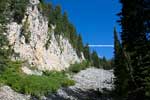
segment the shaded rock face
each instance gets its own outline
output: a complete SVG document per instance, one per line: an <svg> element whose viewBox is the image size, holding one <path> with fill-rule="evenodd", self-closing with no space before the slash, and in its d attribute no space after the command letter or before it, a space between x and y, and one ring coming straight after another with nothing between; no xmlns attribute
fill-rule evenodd
<svg viewBox="0 0 150 100"><path fill-rule="evenodd" d="M10 23L8 26L7 34L10 45L12 45L14 52L13 56L13 60L20 60L27 61L30 65L35 66L37 66L37 69L40 70L62 70L69 67L70 64L81 61L81 59L84 59L84 56L81 58L78 57L76 52L71 45L67 39L61 36L58 37L56 38L54 34L56 34L54 32L55 26L52 25L51 30L48 29L48 22L46 17L44 17L38 9L39 0L30 0L30 4L28 5L27 10L25 16L20 25L15 22ZM47 42L49 38L50 37L51 37L50 42L49 46L48 44L48 49L46 49L45 45ZM58 40L57 38L58 38L60 39Z"/></svg>

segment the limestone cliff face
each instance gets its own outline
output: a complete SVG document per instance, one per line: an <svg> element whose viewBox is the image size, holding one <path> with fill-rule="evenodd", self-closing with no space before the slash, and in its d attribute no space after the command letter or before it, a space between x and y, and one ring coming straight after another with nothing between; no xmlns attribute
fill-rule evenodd
<svg viewBox="0 0 150 100"><path fill-rule="evenodd" d="M47 17L44 17L38 9L39 0L30 0L30 3L27 8L27 11L23 20L22 19L22 24L18 24L15 22L9 23L7 33L8 39L13 48L14 52L13 57L11 57L15 60L19 59L20 60L27 61L30 65L35 66L40 70L62 70L68 67L69 67L70 64L77 62L79 62L84 59L84 56L81 58L78 57L76 52L71 45L67 39L61 36L59 36L59 40L57 39L56 39L54 31L55 27L54 25L51 26L51 30L48 29L48 22L46 18ZM49 36L51 36L50 43L48 49L46 49L45 45L47 41Z"/></svg>

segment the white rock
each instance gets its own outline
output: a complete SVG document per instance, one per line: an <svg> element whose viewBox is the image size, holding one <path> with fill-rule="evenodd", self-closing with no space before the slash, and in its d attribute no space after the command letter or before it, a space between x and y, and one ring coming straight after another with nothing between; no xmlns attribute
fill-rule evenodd
<svg viewBox="0 0 150 100"><path fill-rule="evenodd" d="M34 75L41 76L43 74L42 71L34 70L32 70L27 67L22 67L22 71L27 74L30 75Z"/></svg>

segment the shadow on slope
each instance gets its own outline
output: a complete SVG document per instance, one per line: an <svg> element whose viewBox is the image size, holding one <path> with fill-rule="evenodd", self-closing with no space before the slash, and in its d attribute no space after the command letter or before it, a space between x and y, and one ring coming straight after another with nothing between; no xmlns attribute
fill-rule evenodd
<svg viewBox="0 0 150 100"><path fill-rule="evenodd" d="M105 93L98 92L100 91L90 90L84 91L80 89L63 88L61 89L61 93L52 94L47 97L48 99L46 100L111 100L110 96L110 92L108 91L103 92Z"/></svg>

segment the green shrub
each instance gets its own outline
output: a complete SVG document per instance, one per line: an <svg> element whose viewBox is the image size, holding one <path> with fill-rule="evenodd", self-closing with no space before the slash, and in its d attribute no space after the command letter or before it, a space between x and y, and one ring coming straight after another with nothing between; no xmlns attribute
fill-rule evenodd
<svg viewBox="0 0 150 100"><path fill-rule="evenodd" d="M87 68L91 65L90 64L89 62L85 60L86 61L83 61L80 63L71 64L69 68L69 72L78 73L78 72Z"/></svg>
<svg viewBox="0 0 150 100"><path fill-rule="evenodd" d="M69 70L70 71L74 73L76 73L80 71L81 69L81 65L79 63L75 63L75 64L70 65Z"/></svg>
<svg viewBox="0 0 150 100"><path fill-rule="evenodd" d="M29 27L30 23L29 24L28 19L26 19L23 24L21 32L20 37L24 36L25 38L25 43L29 43L30 42L31 34L33 34L29 31Z"/></svg>
<svg viewBox="0 0 150 100"><path fill-rule="evenodd" d="M31 32L26 33L28 34L24 34L25 39L25 43L30 43L31 33Z"/></svg>
<svg viewBox="0 0 150 100"><path fill-rule="evenodd" d="M66 74L63 72L59 72L53 71L49 72L47 71L41 76L31 75L27 75L22 73L20 68L21 64L21 62L11 62L7 65L9 65L1 75L0 79L0 83L2 83L11 86L15 91L23 93L33 95L31 96L39 97L43 95L47 95L49 93L56 92L61 86L65 86L65 87L70 85L74 85L74 81L71 80L67 78Z"/></svg>
<svg viewBox="0 0 150 100"><path fill-rule="evenodd" d="M52 34L51 33L50 35L51 31L50 27L48 33L47 38L48 38L45 44L46 51L48 49L49 47L49 46L51 43Z"/></svg>
<svg viewBox="0 0 150 100"><path fill-rule="evenodd" d="M65 87L75 85L75 81L73 80L65 80L62 82L62 86Z"/></svg>

